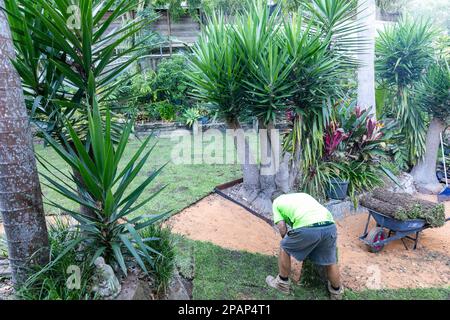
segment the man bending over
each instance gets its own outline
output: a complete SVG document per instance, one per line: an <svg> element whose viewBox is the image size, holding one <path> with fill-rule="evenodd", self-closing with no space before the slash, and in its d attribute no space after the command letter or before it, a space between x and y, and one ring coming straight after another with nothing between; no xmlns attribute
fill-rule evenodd
<svg viewBox="0 0 450 320"><path fill-rule="evenodd" d="M269 276L265 279L268 285L288 295L290 288L289 281L289 277L291 269L291 256L300 261L304 261L307 257L315 264L326 267L328 279L328 288L331 299L338 300L342 299L344 289L340 281L339 268L337 264L337 253L336 249L337 231L332 215L328 210L309 195L304 193L283 194L274 200L273 205L274 222L277 226L282 238L280 245L280 252L278 260L279 268L279 274L275 277ZM291 228L289 232L287 226Z"/></svg>

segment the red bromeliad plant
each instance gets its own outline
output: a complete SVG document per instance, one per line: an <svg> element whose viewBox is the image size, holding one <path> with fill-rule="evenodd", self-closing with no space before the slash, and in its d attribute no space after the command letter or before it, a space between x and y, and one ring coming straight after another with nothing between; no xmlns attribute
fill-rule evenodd
<svg viewBox="0 0 450 320"><path fill-rule="evenodd" d="M385 149L386 145L386 140L390 138L389 128L385 128L383 123L373 118L368 111L356 106L353 102L349 104L338 104L333 107L329 122L324 133L324 151L323 162L330 170L331 177L336 177L349 181L349 194L354 198L355 194L364 190L368 190L383 183L382 177L382 173L390 174L381 165L381 160L387 157Z"/></svg>
<svg viewBox="0 0 450 320"><path fill-rule="evenodd" d="M326 131L324 138L325 153L325 157L331 157L335 152L341 143L349 137L349 133L345 133L344 129L339 127L339 123L334 121L333 121L327 126Z"/></svg>
<svg viewBox="0 0 450 320"><path fill-rule="evenodd" d="M354 103L347 106L334 107L332 118L327 127L324 135L325 155L325 160L332 161L342 161L349 160L370 161L377 160L386 153L384 151L386 137L388 136L387 132L383 130L384 126L382 122L375 119L369 114L367 110L363 110L359 107L354 107Z"/></svg>

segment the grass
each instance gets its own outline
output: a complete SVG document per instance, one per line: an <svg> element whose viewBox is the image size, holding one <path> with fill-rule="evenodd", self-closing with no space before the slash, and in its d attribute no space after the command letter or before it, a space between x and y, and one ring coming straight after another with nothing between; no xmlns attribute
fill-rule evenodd
<svg viewBox="0 0 450 320"><path fill-rule="evenodd" d="M171 162L171 155L174 143L167 138L154 138L152 142L157 143L150 157L148 162L144 167L140 175L135 182L137 184L143 182L151 172L168 163L161 173L150 186L148 190L143 196L147 195L160 189L162 186L167 185L167 188L151 201L139 210L138 214L145 214L160 213L172 210L176 213L199 200L213 191L214 187L220 184L239 178L242 174L239 165L221 165L185 164L181 165ZM42 145L36 145L35 150L39 155L43 156L59 168L65 168L66 166L59 156L49 148ZM77 208L76 204L68 200L46 186L42 186L42 191L45 197L53 200L65 207L72 209ZM141 142L134 140L129 143L127 151L125 152L123 165L126 163L139 147ZM59 214L60 210L45 204L45 210L47 214Z"/></svg>
<svg viewBox="0 0 450 320"><path fill-rule="evenodd" d="M183 249L176 258L178 267L194 269L195 276L193 282L193 299L209 299L216 300L221 299L276 300L280 299L299 300L316 300L329 299L325 286L303 288L299 285L293 285L290 296L286 296L266 286L265 281L266 275L277 275L277 261L276 257L224 249L210 243L190 240L183 237L177 237L177 246ZM361 292L346 291L344 299L351 300L442 300L450 299L450 287L448 288L408 289L390 290L369 290ZM186 261L195 263L191 268L186 267Z"/></svg>

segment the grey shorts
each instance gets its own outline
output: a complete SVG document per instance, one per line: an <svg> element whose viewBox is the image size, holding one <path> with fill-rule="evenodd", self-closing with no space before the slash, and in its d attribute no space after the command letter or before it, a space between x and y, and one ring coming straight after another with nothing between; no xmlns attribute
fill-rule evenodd
<svg viewBox="0 0 450 320"><path fill-rule="evenodd" d="M292 230L281 240L281 248L298 261L303 261L308 258L314 263L318 265L331 265L337 263L337 252L336 248L337 236L336 224L332 224L324 227L304 227Z"/></svg>

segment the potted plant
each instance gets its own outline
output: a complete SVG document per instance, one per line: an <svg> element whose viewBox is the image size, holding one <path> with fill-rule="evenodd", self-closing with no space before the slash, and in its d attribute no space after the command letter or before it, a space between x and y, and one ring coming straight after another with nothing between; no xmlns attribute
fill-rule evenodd
<svg viewBox="0 0 450 320"><path fill-rule="evenodd" d="M326 194L329 199L339 200L343 200L347 197L349 184L350 182L347 175L341 170L338 170L339 174L329 179L328 184L326 190ZM341 164L337 164L338 167Z"/></svg>
<svg viewBox="0 0 450 320"><path fill-rule="evenodd" d="M390 136L388 128L384 128L384 124L376 120L370 115L368 110L361 109L353 103L347 104L333 106L331 118L324 132L324 155L323 160L328 168L327 179L323 185L328 198L342 200L348 195L355 202L357 192L370 190L383 184L383 173L390 177L389 170L381 165L381 160L386 159L385 142Z"/></svg>

